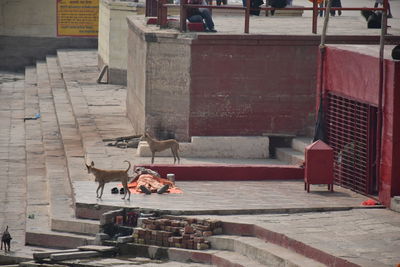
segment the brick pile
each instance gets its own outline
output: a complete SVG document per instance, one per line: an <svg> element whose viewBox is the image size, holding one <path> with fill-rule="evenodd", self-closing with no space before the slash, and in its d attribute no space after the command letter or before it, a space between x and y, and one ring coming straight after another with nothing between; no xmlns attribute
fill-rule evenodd
<svg viewBox="0 0 400 267"><path fill-rule="evenodd" d="M153 218L147 218L142 220L142 228L134 228L133 235L134 242L141 244L145 244L169 247L203 250L210 248L210 243L206 239L206 237L217 234L222 234L222 225L221 221L202 219L189 218L181 219Z"/></svg>

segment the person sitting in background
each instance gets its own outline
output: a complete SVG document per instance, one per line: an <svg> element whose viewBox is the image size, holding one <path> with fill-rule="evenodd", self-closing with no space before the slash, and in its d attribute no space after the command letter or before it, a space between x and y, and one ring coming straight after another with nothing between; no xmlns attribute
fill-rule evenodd
<svg viewBox="0 0 400 267"><path fill-rule="evenodd" d="M190 23L191 22L202 22L205 26L206 32L217 32L214 27L214 23L211 14L210 10L206 8L188 8L187 11L187 17ZM208 5L202 0L189 0L188 3L189 4Z"/></svg>
<svg viewBox="0 0 400 267"><path fill-rule="evenodd" d="M270 0L269 3L271 7L276 8L285 8L287 5L287 0ZM276 10L271 10L271 15L274 15L275 11Z"/></svg>
<svg viewBox="0 0 400 267"><path fill-rule="evenodd" d="M332 0L332 6L330 7L335 8L340 8L342 7L341 2L341 0ZM330 12L331 16L335 16L335 12L336 14L335 10L331 10ZM342 12L341 10L338 10L338 15L341 16Z"/></svg>
<svg viewBox="0 0 400 267"><path fill-rule="evenodd" d="M387 19L388 18L393 18L391 11L390 5L388 0L388 7L387 5L388 11ZM377 8L379 4L383 6L383 0L376 0L374 6L374 8Z"/></svg>
<svg viewBox="0 0 400 267"><path fill-rule="evenodd" d="M259 16L260 12L260 6L264 4L263 0L250 0L250 15L252 15ZM244 7L246 7L246 0L242 0L243 6Z"/></svg>

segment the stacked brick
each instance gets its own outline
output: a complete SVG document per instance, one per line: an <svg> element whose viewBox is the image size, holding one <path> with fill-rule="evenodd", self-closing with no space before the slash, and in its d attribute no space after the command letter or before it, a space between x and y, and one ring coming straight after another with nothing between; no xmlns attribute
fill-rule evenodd
<svg viewBox="0 0 400 267"><path fill-rule="evenodd" d="M203 250L210 248L210 243L206 239L206 237L216 234L222 234L222 225L221 221L196 219L192 218L180 219L154 218L147 218L142 220L142 228L134 228L133 234L134 242L141 244L145 244L169 247Z"/></svg>

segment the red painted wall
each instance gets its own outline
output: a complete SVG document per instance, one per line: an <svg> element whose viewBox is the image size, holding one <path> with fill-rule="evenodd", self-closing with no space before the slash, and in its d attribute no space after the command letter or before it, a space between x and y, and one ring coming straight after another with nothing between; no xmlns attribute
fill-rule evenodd
<svg viewBox="0 0 400 267"><path fill-rule="evenodd" d="M317 52L317 41L304 40L298 41L303 37L295 37L291 39L285 36L275 37L258 36L253 38L234 37L209 39L200 36L197 40L193 41L191 48L192 64L191 62L190 109L189 126L190 136L219 135L259 135L263 133L275 133L298 134L304 133L306 127L313 124Z"/></svg>
<svg viewBox="0 0 400 267"><path fill-rule="evenodd" d="M379 77L379 59L377 55L379 47L358 46L350 47L332 46L327 48L326 57L326 62L324 70L324 87L326 91L330 91L344 95L362 102L367 102L378 107ZM400 62L387 59L385 60L386 72L383 105L382 149L380 169L379 186L379 199L384 205L389 206L391 196L400 195L400 110Z"/></svg>

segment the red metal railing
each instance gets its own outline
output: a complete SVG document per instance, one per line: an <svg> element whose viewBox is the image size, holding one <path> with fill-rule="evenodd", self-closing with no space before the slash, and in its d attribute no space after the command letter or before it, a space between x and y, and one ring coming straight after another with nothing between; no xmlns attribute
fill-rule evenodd
<svg viewBox="0 0 400 267"><path fill-rule="evenodd" d="M200 5L187 4L188 0L181 0L179 5L171 4L167 4L167 0L146 0L146 16L154 16L154 5L155 1L157 4L157 24L162 28L166 28L168 23L167 18L167 11L168 7L180 7L180 31L182 32L186 31L186 22L187 18L186 13L186 9L191 7L215 9L220 9L243 10L245 15L244 17L245 21L244 26L244 33L249 33L250 17L250 1L246 1L246 7L237 6L221 5L212 5L212 1L212 0L209 1L211 4L206 6ZM327 7L318 7L317 1L313 1L313 7L289 7L281 8L263 7L259 9L266 11L275 10L296 10L311 11L313 12L312 21L312 33L317 34L317 19L320 11L325 11ZM387 12L388 4L388 0L384 0L383 7L381 8L368 8L362 7L340 8L331 8L332 11L340 10L343 11L349 11L366 10ZM381 26L386 30L387 20L386 15L384 18L384 25ZM153 8L147 8L147 6L153 7Z"/></svg>
<svg viewBox="0 0 400 267"><path fill-rule="evenodd" d="M334 177L335 183L363 194L370 194L376 192L375 165L375 148L374 137L376 137L376 118L377 108L368 104L354 100L329 92L327 95L326 119L328 143L334 149L335 159Z"/></svg>

